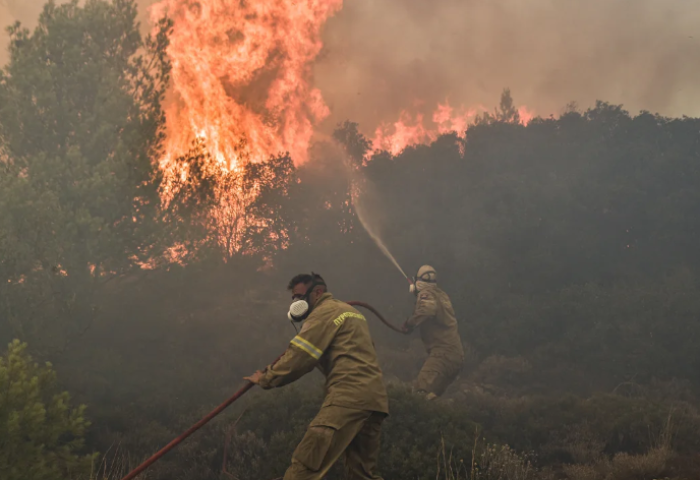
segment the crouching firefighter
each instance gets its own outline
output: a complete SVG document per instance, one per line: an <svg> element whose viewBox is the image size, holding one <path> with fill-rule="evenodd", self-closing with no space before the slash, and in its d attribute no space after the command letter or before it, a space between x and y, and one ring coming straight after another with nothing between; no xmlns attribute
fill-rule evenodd
<svg viewBox="0 0 700 480"><path fill-rule="evenodd" d="M321 480L343 454L348 478L354 480L367 479L382 480L375 473L379 450L381 425L388 413L388 397L374 347L365 318L351 306L336 299L329 293L321 276L316 274L302 274L294 277L288 285L293 301L288 315L291 321L304 322L298 335L294 337L285 353L277 363L246 378L264 389L280 387L293 382L317 367L326 375L325 398L320 411L309 426L303 439L294 452L291 465L285 473L284 480Z"/></svg>
<svg viewBox="0 0 700 480"><path fill-rule="evenodd" d="M414 383L414 391L431 400L442 395L450 384L455 380L462 370L464 362L464 352L459 333L455 313L448 295L437 286L437 276L435 270L426 264L420 268L411 287L411 291L417 297L413 316L407 320L404 326L405 331L412 332L416 327L420 328L421 337L427 351L428 357Z"/></svg>

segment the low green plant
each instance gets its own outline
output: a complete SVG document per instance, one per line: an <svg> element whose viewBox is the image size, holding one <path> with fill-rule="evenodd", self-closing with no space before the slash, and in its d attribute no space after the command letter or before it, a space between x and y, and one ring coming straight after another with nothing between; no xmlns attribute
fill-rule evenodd
<svg viewBox="0 0 700 480"><path fill-rule="evenodd" d="M57 390L56 375L49 363L41 366L33 362L26 350L28 345L16 340L9 344L8 351L0 357L0 477L4 480L71 480L90 473L95 455L82 454L85 431L89 424L84 415L85 406L71 407L69 393Z"/></svg>

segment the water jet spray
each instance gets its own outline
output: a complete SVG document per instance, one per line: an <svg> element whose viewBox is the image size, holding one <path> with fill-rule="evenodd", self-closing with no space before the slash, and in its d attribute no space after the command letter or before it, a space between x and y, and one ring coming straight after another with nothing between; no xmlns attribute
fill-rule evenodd
<svg viewBox="0 0 700 480"><path fill-rule="evenodd" d="M347 170L351 185L351 196L352 204L359 220L365 230L375 243L383 254L387 257L409 283L414 283L404 271L383 241L377 231L370 222L368 212L364 207L363 203L360 199L360 191L365 195L369 194L369 187L370 183L366 179L361 177L358 172L354 169L350 160L346 157L343 162Z"/></svg>
<svg viewBox="0 0 700 480"><path fill-rule="evenodd" d="M353 192L352 201L359 220L368 234L374 241L377 246L407 280L408 280L409 284L412 283L410 278L406 274L380 237L370 225L365 216L365 211L361 203L357 199L357 194Z"/></svg>

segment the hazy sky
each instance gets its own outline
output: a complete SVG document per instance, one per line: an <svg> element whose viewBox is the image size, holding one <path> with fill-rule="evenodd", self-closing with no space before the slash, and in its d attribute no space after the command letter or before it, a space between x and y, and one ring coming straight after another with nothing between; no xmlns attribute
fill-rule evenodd
<svg viewBox="0 0 700 480"><path fill-rule="evenodd" d="M633 112L643 109L670 115L700 115L700 30L700 3L696 0L431 0L346 0L343 10L326 25L324 50L315 67L316 82L333 112L328 125L348 118L360 122L363 130L373 129L377 122L394 120L402 109L424 102L424 108L431 111L437 102L447 99L454 105L495 105L503 88L510 87L517 104L524 104L541 114L558 113L571 100L584 107L599 99L623 104ZM6 26L16 18L31 23L38 13L43 2L36 0L0 0L0 18ZM4 39L1 61L6 60Z"/></svg>
<svg viewBox="0 0 700 480"><path fill-rule="evenodd" d="M344 10L327 24L325 56L316 65L317 82L337 116L354 119L362 125L377 117L387 117L421 99L431 106L448 97L452 103L495 105L504 86L510 87L517 103L531 106L540 114L557 113L571 100L588 107L598 99L624 104L632 112L644 109L671 115L700 115L700 3L695 0L436 0L353 0L345 2Z"/></svg>

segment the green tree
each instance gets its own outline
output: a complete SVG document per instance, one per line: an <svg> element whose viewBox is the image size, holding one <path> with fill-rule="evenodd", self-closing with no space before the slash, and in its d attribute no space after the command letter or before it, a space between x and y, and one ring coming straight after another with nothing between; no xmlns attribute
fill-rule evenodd
<svg viewBox="0 0 700 480"><path fill-rule="evenodd" d="M346 152L356 164L362 164L364 158L371 148L371 143L359 131L357 123L347 121L337 126L333 133L333 138L343 146Z"/></svg>
<svg viewBox="0 0 700 480"><path fill-rule="evenodd" d="M518 110L515 106L510 90L507 88L502 91L499 107L495 108L493 114L485 111L482 115L478 115L475 121L476 124L487 124L496 122L520 124L520 115Z"/></svg>
<svg viewBox="0 0 700 480"><path fill-rule="evenodd" d="M256 195L250 206L250 212L255 221L248 227L245 239L248 251L268 256L272 256L276 252L289 246L291 242L298 238L299 230L298 219L294 217L293 207L290 203L290 196L293 190L300 187L297 172L291 157L286 155L271 158L264 162L253 164L249 164L246 168L247 183L254 189Z"/></svg>
<svg viewBox="0 0 700 480"><path fill-rule="evenodd" d="M83 437L89 424L84 417L85 406L71 408L69 404L69 393L57 391L56 376L49 362L43 367L34 363L26 351L27 345L16 340L9 344L9 349L0 359L0 446L0 477L4 480L48 480L75 479L80 475L89 473L95 456L79 454L83 446Z"/></svg>
<svg viewBox="0 0 700 480"><path fill-rule="evenodd" d="M164 114L161 105L171 70L165 52L171 22L163 20L155 37L141 39L134 0L88 0L83 7L76 0L58 7L52 0L45 6L33 33L17 24L10 28L10 61L0 75L0 136L4 158L0 180L0 305L3 312L0 334L35 335L64 341L88 327L95 314L94 296L106 281L133 271L143 262L158 256L162 235L158 235L158 177L152 158L158 153L163 135Z"/></svg>

